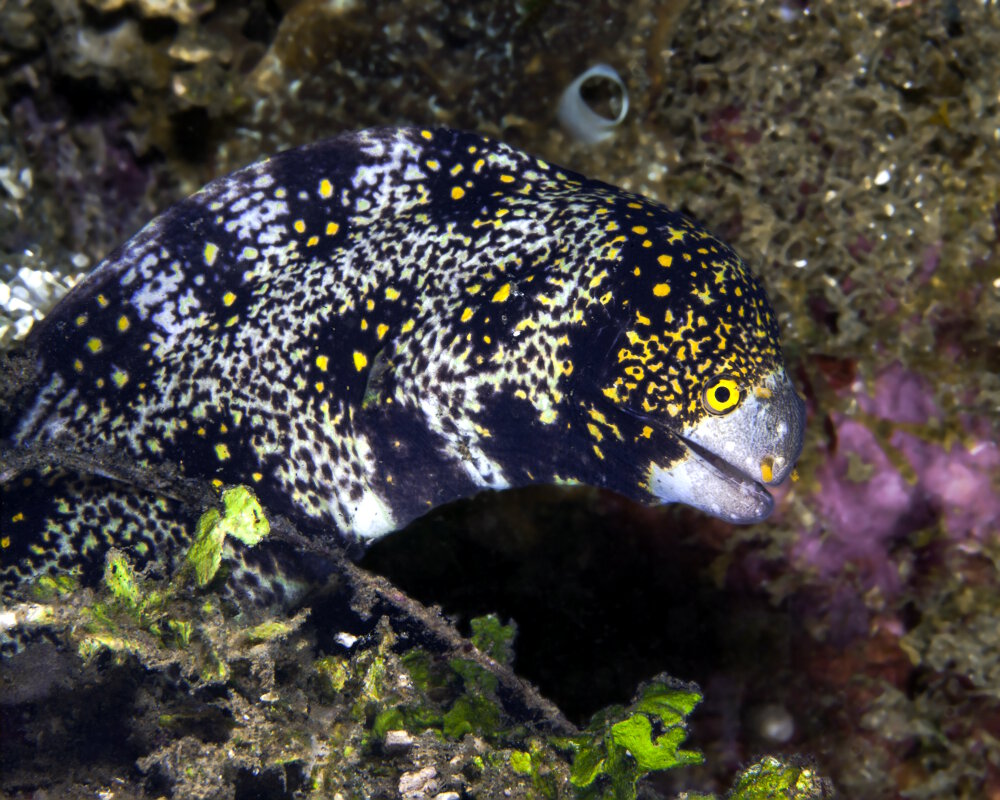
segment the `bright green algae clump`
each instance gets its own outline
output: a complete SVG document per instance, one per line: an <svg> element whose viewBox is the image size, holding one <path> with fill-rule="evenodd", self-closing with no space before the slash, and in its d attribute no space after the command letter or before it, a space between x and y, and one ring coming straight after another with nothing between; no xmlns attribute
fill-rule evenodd
<svg viewBox="0 0 1000 800"><path fill-rule="evenodd" d="M186 557L186 564L193 573L197 586L202 587L211 581L221 565L223 548L227 536L234 537L244 544L251 547L260 542L270 532L270 526L255 495L245 487L239 486L222 492L223 513L214 508L205 512L198 521L194 541Z"/></svg>
<svg viewBox="0 0 1000 800"><path fill-rule="evenodd" d="M775 757L766 757L759 762L744 770L730 795L728 800L818 800L822 798L832 797L832 791L828 781L822 778L810 767L784 763Z"/></svg>
<svg viewBox="0 0 1000 800"><path fill-rule="evenodd" d="M704 759L699 752L678 749L688 734L686 718L703 697L696 687L677 683L664 675L642 688L628 708L612 707L596 715L583 735L564 740L574 753L570 780L580 791L580 796L634 798L638 779L651 772L702 763ZM662 732L654 734L654 726Z"/></svg>

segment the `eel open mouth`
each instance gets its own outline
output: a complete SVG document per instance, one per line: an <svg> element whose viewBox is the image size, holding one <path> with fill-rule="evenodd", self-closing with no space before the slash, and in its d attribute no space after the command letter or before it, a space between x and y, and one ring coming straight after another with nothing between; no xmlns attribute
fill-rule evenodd
<svg viewBox="0 0 1000 800"><path fill-rule="evenodd" d="M677 435L695 456L707 462L719 472L735 481L755 487L759 491L769 495L759 478L750 475L731 462L700 444L689 438ZM774 462L771 458L767 463Z"/></svg>
<svg viewBox="0 0 1000 800"><path fill-rule="evenodd" d="M674 480L661 484L665 489L668 482L674 491L681 490L679 500L733 523L746 524L758 522L767 518L773 509L774 500L759 478L749 474L723 457L689 438L681 436L681 440L688 450L688 458L671 470ZM762 464L762 475L767 473Z"/></svg>

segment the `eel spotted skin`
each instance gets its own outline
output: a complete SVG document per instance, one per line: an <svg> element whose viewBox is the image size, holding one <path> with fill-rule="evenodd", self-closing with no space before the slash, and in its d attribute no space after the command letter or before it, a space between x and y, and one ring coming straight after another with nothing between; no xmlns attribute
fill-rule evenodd
<svg viewBox="0 0 1000 800"><path fill-rule="evenodd" d="M477 135L449 130L377 129L293 149L214 181L157 218L96 268L31 334L25 347L36 368L36 380L3 417L2 438L7 453L54 446L77 453L116 453L138 468L169 466L186 478L252 487L267 510L287 515L307 534L360 547L449 500L491 489L546 483L594 484L646 503L682 502L738 524L762 520L773 506L764 484L779 484L790 472L803 444L804 409L784 369L776 323L762 286L730 248L692 220L657 203L585 177ZM145 495L108 477L49 468L4 471L0 577L8 589L48 571L92 572L110 545L122 548L140 563L175 559L193 528L171 499Z"/></svg>

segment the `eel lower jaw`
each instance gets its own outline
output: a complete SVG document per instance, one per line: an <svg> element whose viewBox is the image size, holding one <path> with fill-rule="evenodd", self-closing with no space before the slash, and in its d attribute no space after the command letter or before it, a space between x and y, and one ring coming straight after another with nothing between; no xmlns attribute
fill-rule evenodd
<svg viewBox="0 0 1000 800"><path fill-rule="evenodd" d="M762 484L719 455L685 437L679 437L688 450L687 455L668 469L654 466L650 480L650 491L663 502L681 502L735 524L752 524L766 519L773 509L774 500Z"/></svg>

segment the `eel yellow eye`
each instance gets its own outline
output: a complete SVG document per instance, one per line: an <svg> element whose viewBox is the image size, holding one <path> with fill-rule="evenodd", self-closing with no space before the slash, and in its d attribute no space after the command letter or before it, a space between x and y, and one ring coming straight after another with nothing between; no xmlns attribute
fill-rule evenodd
<svg viewBox="0 0 1000 800"><path fill-rule="evenodd" d="M728 413L738 406L742 398L742 394L736 381L729 377L720 376L713 379L703 391L702 400L704 406L711 414L723 415Z"/></svg>

